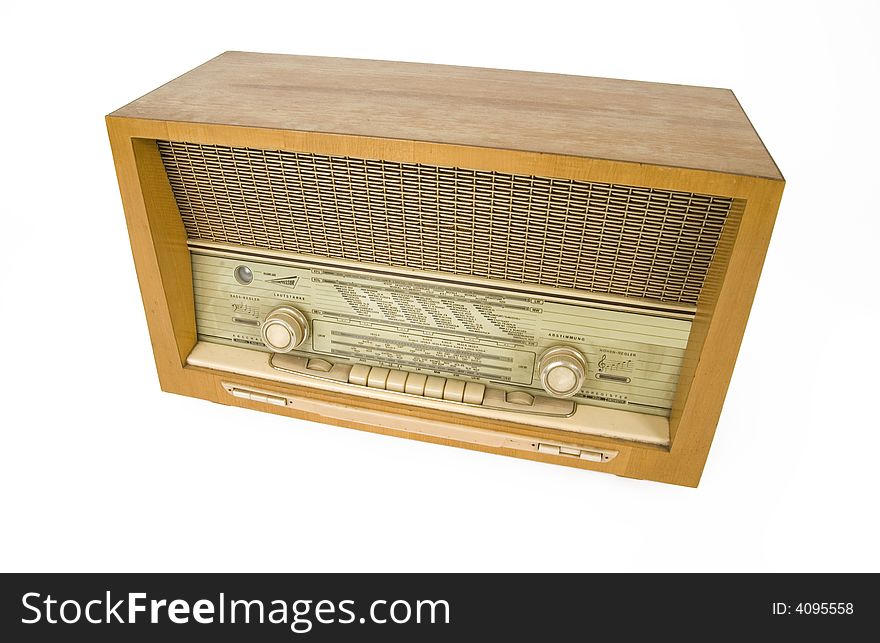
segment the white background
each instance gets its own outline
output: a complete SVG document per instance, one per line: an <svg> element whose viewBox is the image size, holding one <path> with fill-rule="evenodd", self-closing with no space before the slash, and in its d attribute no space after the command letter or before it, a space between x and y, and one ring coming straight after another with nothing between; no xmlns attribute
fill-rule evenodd
<svg viewBox="0 0 880 643"><path fill-rule="evenodd" d="M878 23L877 2L507 3L244 2L46 3L7 1L0 4L2 78L0 154L0 307L0 403L0 569L105 571L558 570L878 570L878 305ZM678 488L318 425L159 393L103 119L106 113L228 49L432 62L558 72L733 88L788 181L772 244L715 442L699 489Z"/></svg>

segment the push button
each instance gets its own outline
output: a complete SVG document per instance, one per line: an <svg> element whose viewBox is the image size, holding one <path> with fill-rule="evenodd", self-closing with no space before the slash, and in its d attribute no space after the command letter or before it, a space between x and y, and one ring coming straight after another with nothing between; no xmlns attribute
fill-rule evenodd
<svg viewBox="0 0 880 643"><path fill-rule="evenodd" d="M414 373L410 373L407 378L405 386L405 392L409 394L421 396L424 395L427 378L424 374Z"/></svg>
<svg viewBox="0 0 880 643"><path fill-rule="evenodd" d="M484 396L486 388L485 385L477 382L466 382L462 401L468 404L472 404L479 405L483 403Z"/></svg>
<svg viewBox="0 0 880 643"><path fill-rule="evenodd" d="M506 401L510 403L528 406L534 405L534 396L524 391L512 391L507 393L506 397Z"/></svg>
<svg viewBox="0 0 880 643"><path fill-rule="evenodd" d="M443 393L447 382L446 378L434 376L429 376L425 384L424 392L424 396L437 399L443 399Z"/></svg>
<svg viewBox="0 0 880 643"><path fill-rule="evenodd" d="M450 379L446 381L446 385L443 392L443 399L448 401L461 402L463 401L464 392L466 383L464 381Z"/></svg>
<svg viewBox="0 0 880 643"><path fill-rule="evenodd" d="M392 370L388 375L385 386L386 390L398 392L405 392L406 383L409 374L406 371Z"/></svg>
<svg viewBox="0 0 880 643"><path fill-rule="evenodd" d="M349 375L349 383L366 386L368 382L368 378L371 370L371 366L358 364L353 366Z"/></svg>
<svg viewBox="0 0 880 643"><path fill-rule="evenodd" d="M386 385L386 381L391 369L379 367L373 367L369 372L367 384L370 388L384 389Z"/></svg>
<svg viewBox="0 0 880 643"><path fill-rule="evenodd" d="M329 372L333 368L333 364L326 360L319 358L308 359L307 365L307 369L310 370L322 372Z"/></svg>

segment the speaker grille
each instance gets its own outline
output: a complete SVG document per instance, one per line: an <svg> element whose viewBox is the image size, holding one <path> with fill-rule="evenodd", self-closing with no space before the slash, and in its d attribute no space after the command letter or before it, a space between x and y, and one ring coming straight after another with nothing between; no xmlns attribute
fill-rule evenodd
<svg viewBox="0 0 880 643"><path fill-rule="evenodd" d="M696 303L733 202L730 198L655 189L447 167L291 152L160 141L158 147L189 238L337 258L688 304Z"/></svg>

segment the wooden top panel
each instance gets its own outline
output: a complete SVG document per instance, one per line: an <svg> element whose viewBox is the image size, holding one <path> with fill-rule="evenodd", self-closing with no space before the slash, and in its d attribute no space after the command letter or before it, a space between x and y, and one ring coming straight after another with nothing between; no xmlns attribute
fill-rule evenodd
<svg viewBox="0 0 880 643"><path fill-rule="evenodd" d="M487 147L688 168L780 179L781 174L730 90L540 73L396 62L235 52L226 52L111 114L120 117L309 131Z"/></svg>

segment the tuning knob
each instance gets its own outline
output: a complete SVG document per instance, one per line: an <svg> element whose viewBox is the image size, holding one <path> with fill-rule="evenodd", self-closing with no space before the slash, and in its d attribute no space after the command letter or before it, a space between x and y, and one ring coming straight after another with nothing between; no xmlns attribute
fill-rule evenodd
<svg viewBox="0 0 880 643"><path fill-rule="evenodd" d="M283 353L289 352L304 342L308 336L309 332L308 320L302 312L292 306L279 306L271 311L266 317L261 328L261 335L266 346L276 352Z"/></svg>
<svg viewBox="0 0 880 643"><path fill-rule="evenodd" d="M573 348L565 346L554 346L544 351L539 358L538 366L542 387L551 395L558 397L571 397L581 390L586 376L587 364L586 357L579 351Z"/></svg>

